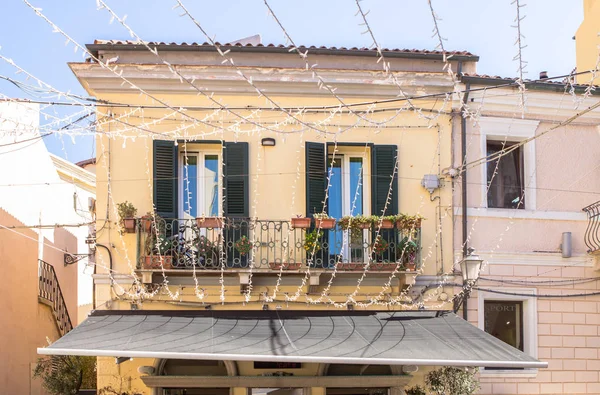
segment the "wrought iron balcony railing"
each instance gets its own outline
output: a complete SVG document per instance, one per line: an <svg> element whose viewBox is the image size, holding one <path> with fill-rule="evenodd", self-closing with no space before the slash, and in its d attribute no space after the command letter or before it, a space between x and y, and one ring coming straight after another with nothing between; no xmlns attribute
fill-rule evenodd
<svg viewBox="0 0 600 395"><path fill-rule="evenodd" d="M588 218L588 222L586 230L584 236L584 241L588 249L588 253L592 253L600 251L600 200L584 208L583 207L583 211L586 212Z"/></svg>
<svg viewBox="0 0 600 395"><path fill-rule="evenodd" d="M219 228L204 228L198 226L196 219L178 219L141 222L137 224L138 244L138 269L180 269L211 270L236 269L299 270L307 267L332 271L337 263L337 270L350 271L363 270L366 263L370 262L369 269L375 271L409 270L418 270L421 260L421 229L409 231L394 229L381 229L377 239L374 227L352 231L344 230L337 226L332 229L310 229L293 228L290 221L270 220L258 220L242 218L225 218Z"/></svg>

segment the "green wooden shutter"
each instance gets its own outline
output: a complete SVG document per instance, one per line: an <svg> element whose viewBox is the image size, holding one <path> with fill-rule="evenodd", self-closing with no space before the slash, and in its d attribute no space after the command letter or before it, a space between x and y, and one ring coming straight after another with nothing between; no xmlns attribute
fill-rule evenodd
<svg viewBox="0 0 600 395"><path fill-rule="evenodd" d="M249 147L247 142L239 142L237 143L229 142L224 143L223 164L224 183L223 187L224 201L224 215L228 217L249 217L249 152Z"/></svg>
<svg viewBox="0 0 600 395"><path fill-rule="evenodd" d="M372 175L371 188L371 211L373 215L391 215L398 214L398 180L397 171L394 175L394 169L398 156L397 145L373 145L371 155L371 171ZM390 180L392 183L392 190L390 196L390 201L385 212L383 214L390 185Z"/></svg>
<svg viewBox="0 0 600 395"><path fill-rule="evenodd" d="M171 141L155 140L153 144L153 163L154 191L153 195L154 199L154 204L157 214L166 219L174 219L178 218L178 153L177 146Z"/></svg>
<svg viewBox="0 0 600 395"><path fill-rule="evenodd" d="M326 159L325 144L310 142L305 142L306 160L306 215L312 217L313 214L322 212L324 205L327 179L326 168Z"/></svg>

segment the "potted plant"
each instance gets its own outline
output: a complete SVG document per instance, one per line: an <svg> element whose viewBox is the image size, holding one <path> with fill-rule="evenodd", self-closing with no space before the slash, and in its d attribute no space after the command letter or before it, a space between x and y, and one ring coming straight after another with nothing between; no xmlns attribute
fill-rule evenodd
<svg viewBox="0 0 600 395"><path fill-rule="evenodd" d="M330 217L325 213L318 213L313 215L315 219L315 227L319 229L332 229L335 227L335 223L336 223L335 219Z"/></svg>
<svg viewBox="0 0 600 395"><path fill-rule="evenodd" d="M223 218L221 217L211 217L201 216L203 217L198 217L196 218L197 226L200 228L210 228L215 229L222 228L223 226Z"/></svg>
<svg viewBox="0 0 600 395"><path fill-rule="evenodd" d="M321 247L320 241L319 241L323 234L322 232L316 229L306 233L304 245L304 249L308 252L311 253L319 251Z"/></svg>
<svg viewBox="0 0 600 395"><path fill-rule="evenodd" d="M117 208L118 214L120 218L120 223L126 233L133 233L135 232L137 208L131 203L127 201L117 204Z"/></svg>
<svg viewBox="0 0 600 395"><path fill-rule="evenodd" d="M250 240L245 235L236 241L234 246L236 250L240 253L240 255L244 256L249 253L252 249L252 244Z"/></svg>
<svg viewBox="0 0 600 395"><path fill-rule="evenodd" d="M145 215L141 217L141 222L142 230L147 233L150 233L156 221L158 221L158 215L153 212L148 211Z"/></svg>
<svg viewBox="0 0 600 395"><path fill-rule="evenodd" d="M416 230L421 228L421 222L425 218L418 214L411 216L404 214L400 214L396 216L396 224L397 228L401 231L410 232L415 232Z"/></svg>
<svg viewBox="0 0 600 395"><path fill-rule="evenodd" d="M373 223L371 217L359 216L343 216L338 222L339 226L344 230L348 230L350 233L352 239L361 238L364 230L370 228Z"/></svg>
<svg viewBox="0 0 600 395"><path fill-rule="evenodd" d="M173 243L168 240L165 233L165 226L161 217L156 214L151 213L144 215L142 224L145 230L147 230L144 248L145 255L141 259L142 268L147 269L169 269L173 267L172 245ZM157 226L153 226L155 222Z"/></svg>
<svg viewBox="0 0 600 395"><path fill-rule="evenodd" d="M375 255L380 256L388 249L389 245L389 243L380 235L378 235L375 240L373 244L373 251Z"/></svg>
<svg viewBox="0 0 600 395"><path fill-rule="evenodd" d="M421 386L417 385L417 386L409 388L410 389L405 390L405 394L408 395L427 395L426 391Z"/></svg>
<svg viewBox="0 0 600 395"><path fill-rule="evenodd" d="M311 218L300 216L302 215L297 215L296 217L291 219L291 227L294 228L306 229L310 228L311 224Z"/></svg>
<svg viewBox="0 0 600 395"><path fill-rule="evenodd" d="M397 256L402 258L403 262L405 263L406 271L416 271L416 256L418 249L417 244L409 236L405 236L398 244L397 249Z"/></svg>
<svg viewBox="0 0 600 395"><path fill-rule="evenodd" d="M396 217L395 215L391 215L389 216L384 216L381 220L381 228L384 229L393 229L395 223Z"/></svg>
<svg viewBox="0 0 600 395"><path fill-rule="evenodd" d="M205 236L201 235L194 241L194 245L196 246L198 254L198 264L202 267L207 267L209 266L214 267L218 267L219 258L218 249L215 243Z"/></svg>
<svg viewBox="0 0 600 395"><path fill-rule="evenodd" d="M148 237L146 241L146 254L143 258L142 265L142 269L171 269L173 266L173 256L169 254L170 243L164 235L164 234L153 232Z"/></svg>

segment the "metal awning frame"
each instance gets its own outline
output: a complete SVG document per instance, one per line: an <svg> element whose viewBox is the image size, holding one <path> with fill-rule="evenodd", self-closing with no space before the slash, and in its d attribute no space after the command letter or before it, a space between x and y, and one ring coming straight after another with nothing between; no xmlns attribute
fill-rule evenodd
<svg viewBox="0 0 600 395"><path fill-rule="evenodd" d="M146 358L171 359L206 360L256 361L263 362L289 362L312 363L343 364L378 365L401 365L434 366L479 367L502 368L547 368L549 363L540 361L535 362L519 361L480 361L464 360L410 359L358 358L353 358L290 356L285 356L230 354L193 353L159 352L132 351L80 349L38 348L38 354L45 355L71 355L105 357Z"/></svg>

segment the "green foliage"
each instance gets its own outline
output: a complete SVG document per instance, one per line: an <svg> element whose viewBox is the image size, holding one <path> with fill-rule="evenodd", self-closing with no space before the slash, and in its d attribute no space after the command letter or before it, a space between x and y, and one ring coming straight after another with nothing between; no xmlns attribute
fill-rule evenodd
<svg viewBox="0 0 600 395"><path fill-rule="evenodd" d="M310 252L310 253L319 251L321 248L320 239L323 235L322 231L317 231L316 229L314 230L306 233L304 245L304 249L308 252Z"/></svg>
<svg viewBox="0 0 600 395"><path fill-rule="evenodd" d="M415 241L407 236L400 240L397 246L397 256L402 258L403 262L414 262L415 258L418 251L418 246Z"/></svg>
<svg viewBox="0 0 600 395"><path fill-rule="evenodd" d="M243 256L244 256L249 253L252 249L252 243L245 235L236 241L235 246L236 250Z"/></svg>
<svg viewBox="0 0 600 395"><path fill-rule="evenodd" d="M145 251L146 255L161 255L168 251L171 246L171 244L166 236L166 223L164 219L157 214L152 212L149 212L142 217L142 221L148 221L151 223L149 232L146 232L145 247Z"/></svg>
<svg viewBox="0 0 600 395"><path fill-rule="evenodd" d="M118 214L121 220L125 218L135 218L135 217L137 213L137 208L131 203L127 201L120 203L117 204L117 208Z"/></svg>
<svg viewBox="0 0 600 395"><path fill-rule="evenodd" d="M330 218L328 214L326 213L315 213L314 215L313 213L313 218L318 219L326 219Z"/></svg>
<svg viewBox="0 0 600 395"><path fill-rule="evenodd" d="M418 385L410 388L405 391L405 394L407 395L427 395L427 394L424 388Z"/></svg>
<svg viewBox="0 0 600 395"><path fill-rule="evenodd" d="M432 394L439 395L469 395L475 393L479 388L479 384L475 376L476 376L477 370L472 368L470 369L464 369L456 367L445 367L428 373L425 379L427 387Z"/></svg>
<svg viewBox="0 0 600 395"><path fill-rule="evenodd" d="M373 250L377 256L382 254L388 249L389 243L380 235L378 235L375 240L375 241L373 245Z"/></svg>
<svg viewBox="0 0 600 395"><path fill-rule="evenodd" d="M357 239L362 237L364 226L371 226L373 223L373 218L360 215L358 216L345 216L341 218L338 222L339 226L344 230L349 230L352 239Z"/></svg>
<svg viewBox="0 0 600 395"><path fill-rule="evenodd" d="M51 394L62 395L77 394L80 389L96 389L96 357L72 356L51 356L43 358L39 358L34 373L33 378L41 378L43 387Z"/></svg>
<svg viewBox="0 0 600 395"><path fill-rule="evenodd" d="M142 395L141 393L137 392L129 391L117 390L110 386L106 386L108 387L104 387L98 391L98 395Z"/></svg>

